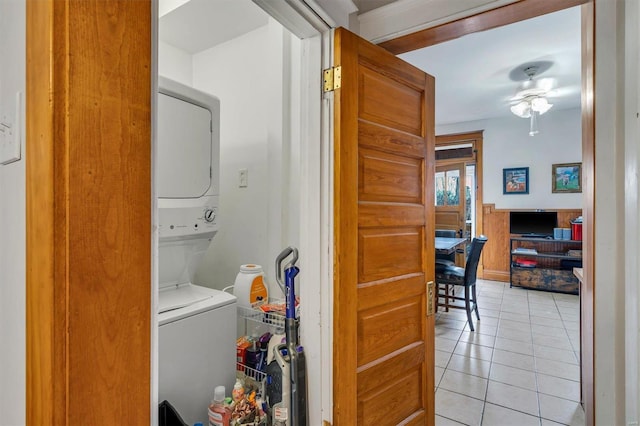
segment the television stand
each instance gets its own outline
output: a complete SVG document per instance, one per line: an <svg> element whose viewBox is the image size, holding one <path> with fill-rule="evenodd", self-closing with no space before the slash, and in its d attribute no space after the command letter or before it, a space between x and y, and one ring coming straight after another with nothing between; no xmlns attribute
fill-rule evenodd
<svg viewBox="0 0 640 426"><path fill-rule="evenodd" d="M545 234L529 233L527 234L522 234L522 237L524 238L528 238L547 239L552 239L552 236Z"/></svg>
<svg viewBox="0 0 640 426"><path fill-rule="evenodd" d="M574 294L579 294L579 284L577 279L573 274L573 267L582 266L582 241L566 240L557 240L541 238L518 237L512 236L510 240L510 286Z"/></svg>

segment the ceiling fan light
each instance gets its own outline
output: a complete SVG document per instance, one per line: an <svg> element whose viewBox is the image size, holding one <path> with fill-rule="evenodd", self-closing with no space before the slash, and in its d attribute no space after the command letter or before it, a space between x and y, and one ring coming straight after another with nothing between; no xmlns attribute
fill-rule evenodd
<svg viewBox="0 0 640 426"><path fill-rule="evenodd" d="M537 116L537 114L534 110L531 114L530 123L530 127L529 136L534 136L539 133L537 119L536 114Z"/></svg>
<svg viewBox="0 0 640 426"><path fill-rule="evenodd" d="M550 110L553 105L548 103L549 104L546 104L544 108L540 109L539 113L542 115L543 114Z"/></svg>
<svg viewBox="0 0 640 426"><path fill-rule="evenodd" d="M531 111L531 109L529 103L523 100L523 101L511 106L511 112L517 116L522 118L526 118L530 117Z"/></svg>
<svg viewBox="0 0 640 426"><path fill-rule="evenodd" d="M531 100L531 106L532 110L538 112L539 114L543 114L549 110L553 105L549 103L545 97L536 97Z"/></svg>
<svg viewBox="0 0 640 426"><path fill-rule="evenodd" d="M546 98L542 97L535 97L531 99L531 101L532 109L539 112L541 108L545 108L543 107L548 104Z"/></svg>

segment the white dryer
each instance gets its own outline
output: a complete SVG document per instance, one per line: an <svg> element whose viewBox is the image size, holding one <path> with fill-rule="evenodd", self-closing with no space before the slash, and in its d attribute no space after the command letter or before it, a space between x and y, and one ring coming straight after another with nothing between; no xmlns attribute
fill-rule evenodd
<svg viewBox="0 0 640 426"><path fill-rule="evenodd" d="M188 424L207 423L207 409L216 386L225 385L230 392L235 379L236 297L218 290L193 285L193 279L197 268L219 226L217 214L219 189L219 99L170 80L160 77L158 100L158 181L159 237L159 401L168 400Z"/></svg>

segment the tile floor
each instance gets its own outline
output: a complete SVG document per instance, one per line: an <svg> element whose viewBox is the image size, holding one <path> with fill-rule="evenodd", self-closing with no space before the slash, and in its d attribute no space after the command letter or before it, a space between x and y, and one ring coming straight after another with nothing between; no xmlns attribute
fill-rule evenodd
<svg viewBox="0 0 640 426"><path fill-rule="evenodd" d="M452 309L448 312L437 312L436 320L436 425L450 425L519 426L584 425L584 413L580 404L579 335L579 296L510 288L508 283L478 280L477 287L480 321L474 321L476 332L469 331L465 310Z"/></svg>

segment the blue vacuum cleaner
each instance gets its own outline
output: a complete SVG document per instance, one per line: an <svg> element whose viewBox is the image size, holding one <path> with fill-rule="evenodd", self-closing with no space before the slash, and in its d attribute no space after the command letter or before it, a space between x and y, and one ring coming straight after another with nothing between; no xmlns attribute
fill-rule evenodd
<svg viewBox="0 0 640 426"><path fill-rule="evenodd" d="M274 359L267 367L266 387L267 401L270 408L271 424L277 426L307 426L306 364L304 350L299 344L299 321L296 316L295 278L299 272L299 268L295 265L298 259L298 252L296 248L288 247L278 255L276 262L276 279L286 297L285 336L285 344L281 344L274 348ZM283 263L291 255L291 259L283 268ZM284 283L281 277L284 270Z"/></svg>

